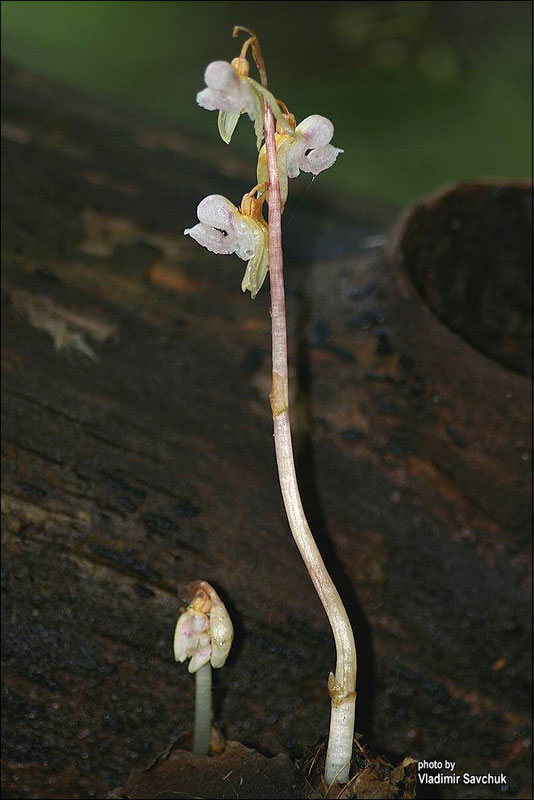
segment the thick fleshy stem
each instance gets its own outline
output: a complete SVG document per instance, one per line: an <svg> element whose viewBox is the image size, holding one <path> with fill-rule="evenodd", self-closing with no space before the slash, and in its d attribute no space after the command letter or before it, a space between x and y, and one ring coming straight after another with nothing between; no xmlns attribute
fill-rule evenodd
<svg viewBox="0 0 534 800"><path fill-rule="evenodd" d="M291 531L332 627L337 655L335 675L330 674L328 686L332 706L330 730L325 767L325 779L328 786L335 780L345 784L349 779L354 730L357 661L353 632L344 606L319 552L304 513L297 482L290 428L288 378L287 335L281 230L281 205L278 164L273 113L264 101L264 130L269 180L269 254L272 330L272 390L270 396L273 419L275 449L281 489L286 512ZM263 87L268 88L265 68L257 40L251 32L247 31L255 40L251 45Z"/></svg>
<svg viewBox="0 0 534 800"><path fill-rule="evenodd" d="M195 686L195 707L194 728L193 753L199 755L209 755L210 751L210 743L212 720L212 668L210 662L207 662L196 671L195 676L196 681Z"/></svg>

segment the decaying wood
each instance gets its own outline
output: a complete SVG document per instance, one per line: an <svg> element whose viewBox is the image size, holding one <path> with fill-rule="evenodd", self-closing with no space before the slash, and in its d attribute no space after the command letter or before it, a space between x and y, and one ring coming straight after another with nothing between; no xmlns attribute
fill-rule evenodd
<svg viewBox="0 0 534 800"><path fill-rule="evenodd" d="M249 186L254 166L218 145L205 144L146 120L126 118L14 68L5 68L3 98L3 593L4 797L103 797L192 725L194 680L172 658L172 634L189 582L204 578L217 586L237 629L234 653L216 680L216 717L227 736L267 753L297 754L326 733L329 705L325 684L335 656L327 622L287 529L275 471L268 395L270 382L268 293L253 302L239 291L242 265L234 258L212 256L180 233L195 221L196 203L210 192L238 201ZM449 321L450 297L440 308L431 270L410 272L407 226L400 227L388 250L365 248L365 227L351 209L319 195L317 181L288 227L286 252L300 477L310 522L349 611L359 648L357 728L373 740L374 749L419 758L456 760L458 773L507 773L511 796L520 797L528 784L530 643L529 544L529 385L516 349L482 346L483 324L470 337L468 316ZM450 787L450 797L492 797L491 790L459 787ZM514 343L524 329L515 308L505 310ZM505 216L491 249L511 247Z"/></svg>

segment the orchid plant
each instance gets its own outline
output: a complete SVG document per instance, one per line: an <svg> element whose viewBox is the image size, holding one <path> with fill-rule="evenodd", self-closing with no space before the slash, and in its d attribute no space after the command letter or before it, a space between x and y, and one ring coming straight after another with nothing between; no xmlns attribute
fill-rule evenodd
<svg viewBox="0 0 534 800"><path fill-rule="evenodd" d="M241 115L246 114L253 123L258 151L257 184L244 196L239 208L220 195L211 195L200 202L197 211L199 223L184 232L213 253L234 254L248 262L240 288L255 297L270 272L272 333L272 389L270 394L276 457L282 495L291 531L332 627L337 656L335 673L329 673L328 688L331 700L331 720L325 767L325 780L328 786L335 781L342 784L349 780L354 731L357 660L353 634L346 610L322 559L305 516L298 488L292 445L289 412L287 337L281 230L281 217L288 193L288 179L297 177L301 171L316 175L333 165L342 150L331 145L335 126L326 118L318 114L311 115L298 124L286 106L268 91L266 70L258 39L250 30L237 25L232 36L242 31L248 35L239 56L231 62L217 61L210 64L205 71L206 88L197 94L197 102L205 109L218 112L218 128L223 141L229 143ZM249 77L249 48L259 73L260 83ZM268 223L264 220L262 208L268 202Z"/></svg>

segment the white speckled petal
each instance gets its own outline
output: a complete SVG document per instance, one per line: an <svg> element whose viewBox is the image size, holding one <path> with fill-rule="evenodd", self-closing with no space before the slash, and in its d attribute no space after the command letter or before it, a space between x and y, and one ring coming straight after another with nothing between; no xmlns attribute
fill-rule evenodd
<svg viewBox="0 0 534 800"><path fill-rule="evenodd" d="M210 88L206 88L198 93L196 97L197 104L209 111L213 111L217 110L232 113L241 113L241 97L230 97L219 91Z"/></svg>
<svg viewBox="0 0 534 800"><path fill-rule="evenodd" d="M192 631L196 634L201 634L207 631L209 627L209 621L207 616L205 613L190 609L191 621L190 623Z"/></svg>
<svg viewBox="0 0 534 800"><path fill-rule="evenodd" d="M173 648L174 646L174 656L176 661L183 663L187 657L186 653L192 633L190 629L188 613L184 611L178 619L175 630Z"/></svg>
<svg viewBox="0 0 534 800"><path fill-rule="evenodd" d="M216 602L212 602L210 614L211 655L210 659L212 667L219 668L223 666L228 656L233 640L234 631L232 623L228 613L222 601Z"/></svg>
<svg viewBox="0 0 534 800"><path fill-rule="evenodd" d="M256 246L254 231L248 223L249 222L227 198L219 195L210 195L202 200L197 209L197 216L201 223L183 232L189 235L212 252L219 254L225 254L236 253L242 260L248 260L254 257Z"/></svg>
<svg viewBox="0 0 534 800"><path fill-rule="evenodd" d="M210 195L199 203L197 214L200 222L226 232L229 243L233 246L230 252L234 252L244 260L250 259L254 254L255 245L253 233L236 207L227 199L219 195Z"/></svg>
<svg viewBox="0 0 534 800"><path fill-rule="evenodd" d="M200 222L212 226L227 230L234 216L239 213L233 203L223 196L214 194L208 196L201 200L197 207L197 216Z"/></svg>
<svg viewBox="0 0 534 800"><path fill-rule="evenodd" d="M308 148L305 140L302 136L295 139L291 144L287 151L286 162L287 177L292 178L298 177L303 159Z"/></svg>
<svg viewBox="0 0 534 800"><path fill-rule="evenodd" d="M210 658L211 650L210 638L209 634L200 634L198 642L198 646L189 663L188 670L191 673L196 672L200 667L209 662Z"/></svg>
<svg viewBox="0 0 534 800"><path fill-rule="evenodd" d="M289 177L297 177L301 170L316 175L333 165L338 155L344 151L329 144L334 134L334 127L330 120L320 115L311 115L296 127L296 138L289 148L286 161L287 173Z"/></svg>
<svg viewBox="0 0 534 800"><path fill-rule="evenodd" d="M205 72L206 88L197 94L197 103L202 107L210 111L219 110L229 117L219 117L219 130L224 142L229 143L240 114L246 112L254 121L256 114L256 105L251 86L247 78L241 78L230 63L222 61L217 61L208 65Z"/></svg>
<svg viewBox="0 0 534 800"><path fill-rule="evenodd" d="M335 162L338 155L344 151L329 144L324 146L312 149L310 153L304 156L300 164L300 170L311 173L315 175L332 166Z"/></svg>
<svg viewBox="0 0 534 800"><path fill-rule="evenodd" d="M253 231L249 225L250 219L241 215L234 221L234 228L237 239L237 244L235 252L242 260L248 260L255 257L258 242Z"/></svg>
<svg viewBox="0 0 534 800"><path fill-rule="evenodd" d="M221 231L200 222L192 228L184 231L184 235L189 235L198 243L213 253L218 254L232 254L235 250L235 244L230 237L226 235Z"/></svg>
<svg viewBox="0 0 534 800"><path fill-rule="evenodd" d="M191 657L195 655L199 648L205 643L206 633L209 626L209 622L207 616L203 613L197 612L190 607L181 614L177 622L174 639L174 653L175 659L181 663Z"/></svg>
<svg viewBox="0 0 534 800"><path fill-rule="evenodd" d="M207 87L224 93L230 96L238 96L240 89L240 79L236 71L229 62L222 61L216 61L210 63L206 68L204 78Z"/></svg>
<svg viewBox="0 0 534 800"><path fill-rule="evenodd" d="M320 115L311 115L303 120L296 128L296 134L303 136L306 141L307 148L314 148L321 147L329 143L333 137L334 133L334 127L331 121Z"/></svg>

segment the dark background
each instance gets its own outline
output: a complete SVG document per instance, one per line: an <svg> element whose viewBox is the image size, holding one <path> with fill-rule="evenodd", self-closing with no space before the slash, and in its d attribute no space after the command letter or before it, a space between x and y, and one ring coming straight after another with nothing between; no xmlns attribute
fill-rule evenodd
<svg viewBox="0 0 534 800"><path fill-rule="evenodd" d="M203 137L217 137L216 124L195 103L195 95L203 86L203 69L210 60L233 58L237 47L230 37L234 23L253 27L261 40L274 93L288 104L299 120L314 112L330 117L336 125L335 144L345 150L341 167L320 176L321 183L403 206L445 181L478 176L528 177L530 173L531 63L531 2L321 2L303 3L267 2L35 2L8 0L2 4L3 56L124 108L153 111ZM236 136L237 143L253 156L253 142L247 126L241 121Z"/></svg>

